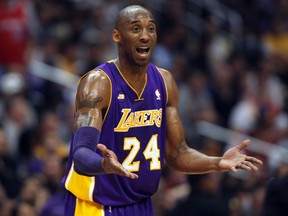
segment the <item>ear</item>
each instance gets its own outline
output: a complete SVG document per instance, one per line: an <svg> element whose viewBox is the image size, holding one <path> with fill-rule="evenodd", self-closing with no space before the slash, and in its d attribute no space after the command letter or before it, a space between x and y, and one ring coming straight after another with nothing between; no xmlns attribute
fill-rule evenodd
<svg viewBox="0 0 288 216"><path fill-rule="evenodd" d="M120 35L118 30L114 29L113 32L113 38L114 42L118 43L120 40Z"/></svg>

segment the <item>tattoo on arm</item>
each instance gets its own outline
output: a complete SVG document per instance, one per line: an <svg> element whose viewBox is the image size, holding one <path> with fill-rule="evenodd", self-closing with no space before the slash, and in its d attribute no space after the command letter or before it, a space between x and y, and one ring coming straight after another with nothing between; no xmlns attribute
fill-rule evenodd
<svg viewBox="0 0 288 216"><path fill-rule="evenodd" d="M81 98L79 96L76 98L77 102L77 107L78 109L85 108L94 108L98 105L97 104L103 101L103 98L101 97L96 98L92 100L89 100L87 97Z"/></svg>
<svg viewBox="0 0 288 216"><path fill-rule="evenodd" d="M92 126L94 121L95 119L97 119L92 116L91 115L90 113L82 113L84 114L80 114L76 117L76 121L74 127L75 129L85 126Z"/></svg>
<svg viewBox="0 0 288 216"><path fill-rule="evenodd" d="M74 130L83 126L92 126L96 123L94 122L100 119L99 118L94 116L93 115L91 112L87 111L88 112L78 114L76 117L76 119L75 123L73 127ZM89 100L86 96L85 98L77 97L76 99L77 105L77 109L86 108L91 109L96 108L97 104L103 101L103 98L101 97L96 98L92 100Z"/></svg>

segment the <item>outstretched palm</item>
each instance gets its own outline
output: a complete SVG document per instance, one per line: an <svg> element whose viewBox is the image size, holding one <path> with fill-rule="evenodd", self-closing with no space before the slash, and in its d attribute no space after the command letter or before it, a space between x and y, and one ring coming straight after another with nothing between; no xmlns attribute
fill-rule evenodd
<svg viewBox="0 0 288 216"><path fill-rule="evenodd" d="M138 178L138 175L134 173L129 172L127 169L120 164L116 155L113 151L109 150L106 146L102 144L98 144L97 147L102 153L103 157L102 164L103 170L104 168L105 173L110 174L116 174L121 176L125 176L133 179Z"/></svg>
<svg viewBox="0 0 288 216"><path fill-rule="evenodd" d="M251 143L249 140L245 140L238 145L226 151L223 155L219 163L219 167L220 171L225 171L230 170L233 172L237 172L237 169L243 169L249 171L257 171L258 167L254 164L262 164L262 161L254 157L248 156L244 154L241 153L241 150L245 149Z"/></svg>

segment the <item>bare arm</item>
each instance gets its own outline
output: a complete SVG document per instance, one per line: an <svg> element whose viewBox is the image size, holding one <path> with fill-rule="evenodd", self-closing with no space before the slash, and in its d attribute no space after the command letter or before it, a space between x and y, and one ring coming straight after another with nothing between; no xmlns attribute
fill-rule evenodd
<svg viewBox="0 0 288 216"><path fill-rule="evenodd" d="M93 127L101 131L102 125L102 111L105 110L108 106L110 98L110 84L108 78L103 74L99 71L91 71L80 81L77 90L75 101L75 115L76 113L75 129L77 129L84 126L88 126Z"/></svg>
<svg viewBox="0 0 288 216"><path fill-rule="evenodd" d="M82 127L88 127L95 128L95 133L99 133L99 138L101 132L103 121L103 115L106 110L107 109L111 99L111 84L106 74L99 70L95 70L88 73L79 83L77 90L75 101L75 112L76 116L75 123L75 130L79 132ZM137 175L126 170L118 161L116 154L110 150L106 148L106 145L95 143L94 140L89 139L89 141L84 143L86 145L81 144L81 137L77 141L78 148L73 150L74 152L74 157L75 167L80 167L83 173L80 174L93 175L94 167L99 165L95 158L99 158L99 155L93 150L97 147L102 153L101 165L105 173L110 174L112 173L132 178L137 178Z"/></svg>
<svg viewBox="0 0 288 216"><path fill-rule="evenodd" d="M185 140L185 136L184 131L178 112L178 90L175 81L169 72L160 69L166 83L168 92L168 102L166 111L167 119L167 132L166 151L165 158L168 165L172 168L181 172L192 174L196 174L212 172L217 171L226 171L231 170L236 173L238 167L239 168L247 170L255 170L259 169L252 163L262 164L262 162L256 158L250 157L240 153L241 150L251 143L248 141L244 141L237 146L229 150L221 157L213 157L200 153L200 152L189 147L188 146Z"/></svg>

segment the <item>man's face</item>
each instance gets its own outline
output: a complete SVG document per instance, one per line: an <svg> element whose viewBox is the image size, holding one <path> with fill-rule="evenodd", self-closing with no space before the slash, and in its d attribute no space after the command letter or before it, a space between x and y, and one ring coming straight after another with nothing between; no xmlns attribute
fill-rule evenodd
<svg viewBox="0 0 288 216"><path fill-rule="evenodd" d="M143 10L138 10L128 13L123 22L120 29L118 29L119 39L117 42L119 46L119 55L121 55L129 62L138 66L145 66L148 64L153 51L157 40L157 36L156 27L154 19L151 14L147 11Z"/></svg>

